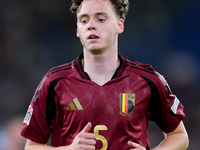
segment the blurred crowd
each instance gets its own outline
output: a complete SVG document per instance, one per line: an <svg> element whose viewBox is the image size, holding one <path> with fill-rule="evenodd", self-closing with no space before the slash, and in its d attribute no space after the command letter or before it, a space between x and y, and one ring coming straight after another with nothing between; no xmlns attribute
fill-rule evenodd
<svg viewBox="0 0 200 150"><path fill-rule="evenodd" d="M32 97L37 86L42 78L49 69L55 66L71 61L79 55L82 51L82 47L76 35L76 17L69 12L70 0L40 0L30 1L20 0L16 1L12 0L1 0L0 3L0 150L22 150L26 140L19 135L22 123ZM150 64L166 78L173 92L180 100L185 107L185 112L186 116L184 122L190 138L190 145L188 150L197 150L200 146L200 100L199 102L200 94L199 81L200 73L200 16L200 0L190 0L175 1L171 0L154 0L150 1L138 0L130 0L130 10L125 22L125 31L119 37L119 54L133 61L137 61ZM163 136L154 123L150 123L149 127L150 141L153 146L157 145Z"/></svg>

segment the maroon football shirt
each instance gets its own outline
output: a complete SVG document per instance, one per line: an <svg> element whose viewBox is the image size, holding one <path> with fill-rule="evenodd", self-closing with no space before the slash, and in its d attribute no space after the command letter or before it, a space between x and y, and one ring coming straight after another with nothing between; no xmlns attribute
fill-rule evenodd
<svg viewBox="0 0 200 150"><path fill-rule="evenodd" d="M184 117L183 107L175 95L173 95L165 79L155 71L153 69L150 65L132 62L120 56L119 55L120 65L110 81L101 86L90 80L89 76L83 71L83 67L81 61L83 55L82 53L79 57L70 63L53 68L44 77L36 90L24 120L22 128L21 135L33 141L46 144L51 135L52 141L52 146L62 146L71 144L74 138L85 126L88 122L92 123L91 133L95 133L97 141L96 149L109 150L125 150L130 148L127 143L129 140L136 142L150 150L147 127L148 128L148 120L155 121L162 131L167 132L173 131Z"/></svg>

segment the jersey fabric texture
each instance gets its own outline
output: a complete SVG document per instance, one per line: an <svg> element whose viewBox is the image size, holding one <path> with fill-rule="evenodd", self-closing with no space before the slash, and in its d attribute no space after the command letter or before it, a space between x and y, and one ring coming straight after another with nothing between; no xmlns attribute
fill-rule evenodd
<svg viewBox="0 0 200 150"><path fill-rule="evenodd" d="M92 128L90 132L95 134L97 140L96 149L121 150L125 150L130 148L127 143L129 140L140 144L150 150L150 145L148 137L148 121L151 120L155 122L163 132L171 132L179 125L180 121L184 118L183 107L176 96L171 91L165 79L149 65L136 62L132 62L120 56L119 55L120 65L110 81L101 86L92 81L86 72L83 71L83 67L81 61L83 54L82 54L71 62L54 68L48 71L37 88L30 105L23 123L21 135L33 141L46 144L51 135L52 146L63 146L71 144L76 135L83 129L88 122L92 122Z"/></svg>

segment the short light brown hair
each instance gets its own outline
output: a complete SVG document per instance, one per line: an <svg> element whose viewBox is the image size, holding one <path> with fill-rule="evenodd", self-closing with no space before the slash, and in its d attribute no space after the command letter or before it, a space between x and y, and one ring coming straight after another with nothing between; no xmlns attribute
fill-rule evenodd
<svg viewBox="0 0 200 150"><path fill-rule="evenodd" d="M115 11L117 15L125 21L125 18L128 12L129 6L129 0L109 0L113 6ZM72 4L70 8L70 9L73 14L77 14L80 9L81 5L84 0L72 0Z"/></svg>

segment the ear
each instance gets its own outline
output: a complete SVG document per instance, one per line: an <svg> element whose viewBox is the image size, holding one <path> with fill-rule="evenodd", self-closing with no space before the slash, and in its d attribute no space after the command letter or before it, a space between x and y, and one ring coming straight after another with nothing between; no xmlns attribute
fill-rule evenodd
<svg viewBox="0 0 200 150"><path fill-rule="evenodd" d="M77 28L76 33L77 37L80 37L78 29L78 22L77 24Z"/></svg>
<svg viewBox="0 0 200 150"><path fill-rule="evenodd" d="M118 29L117 30L118 34L121 34L124 30L124 22L122 18L121 17L118 21L117 26L118 24Z"/></svg>
<svg viewBox="0 0 200 150"><path fill-rule="evenodd" d="M78 38L79 37L80 37L78 29L77 30L76 34Z"/></svg>

